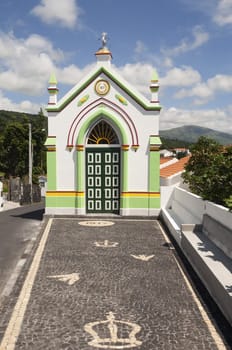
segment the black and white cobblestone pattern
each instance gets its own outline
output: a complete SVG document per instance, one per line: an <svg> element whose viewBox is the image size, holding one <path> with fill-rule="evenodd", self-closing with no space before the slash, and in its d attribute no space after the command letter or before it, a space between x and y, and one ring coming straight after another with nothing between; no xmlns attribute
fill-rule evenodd
<svg viewBox="0 0 232 350"><path fill-rule="evenodd" d="M98 340L95 345L91 345L95 337L85 330L87 324L99 321L105 321L111 312L117 321L129 322L132 326L122 323L116 323L116 338L128 339L131 328L135 323L141 329L135 336L138 345L131 346L132 349L147 350L187 350L214 350L219 349L215 342L189 290L177 265L172 250L167 249L164 238L156 221L139 221L115 220L115 225L103 227L81 226L78 219L60 219L56 218L53 222L32 290L30 298L15 349L20 350L87 350L102 349L102 342ZM113 332L109 327L108 323L99 323L96 327L98 334L101 339L112 337ZM79 279L72 285L51 276L64 275L73 273L79 274ZM112 339L112 343L106 343L106 349L123 349L129 348L130 342L123 345L118 341ZM117 247L97 247L94 242L106 242L118 242ZM147 261L136 259L132 255L154 256Z"/></svg>

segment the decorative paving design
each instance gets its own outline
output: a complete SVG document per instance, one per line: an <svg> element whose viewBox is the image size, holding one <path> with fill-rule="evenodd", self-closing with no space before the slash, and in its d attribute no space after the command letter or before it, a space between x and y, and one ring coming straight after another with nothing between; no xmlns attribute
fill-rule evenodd
<svg viewBox="0 0 232 350"><path fill-rule="evenodd" d="M154 257L154 255L141 255L143 254L139 255L135 255L131 254L132 257L136 259L144 261L148 261Z"/></svg>
<svg viewBox="0 0 232 350"><path fill-rule="evenodd" d="M100 348L111 349L125 349L139 346L143 343L135 338L136 334L141 330L141 327L137 324L125 321L116 320L113 312L109 312L109 313L105 320L101 321L97 321L89 323L84 326L84 330L90 334L93 338L93 340L87 343L94 347ZM100 337L99 330L102 334ZM122 335L126 335L123 338Z"/></svg>
<svg viewBox="0 0 232 350"><path fill-rule="evenodd" d="M117 247L119 243L117 242L111 242L107 240L102 241L94 242L94 244L96 247L109 248Z"/></svg>
<svg viewBox="0 0 232 350"><path fill-rule="evenodd" d="M57 280L63 282L67 283L68 285L72 285L77 282L80 278L79 274L77 273L71 273L73 274L56 275L51 276L47 276L47 278L52 278Z"/></svg>
<svg viewBox="0 0 232 350"><path fill-rule="evenodd" d="M86 226L101 227L106 226L110 226L114 225L114 222L108 221L103 221L96 220L92 221L83 221L79 222L79 225Z"/></svg>

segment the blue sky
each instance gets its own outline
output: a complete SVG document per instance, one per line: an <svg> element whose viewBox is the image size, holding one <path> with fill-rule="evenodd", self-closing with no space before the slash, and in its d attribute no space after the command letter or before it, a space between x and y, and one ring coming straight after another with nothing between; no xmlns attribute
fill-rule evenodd
<svg viewBox="0 0 232 350"><path fill-rule="evenodd" d="M159 74L160 88L159 98L162 106L160 121L160 129L165 129L192 124L232 133L232 98L232 0L145 0L141 1L129 0L22 0L0 1L0 109L37 113L48 101L47 87L50 74L55 72L59 85L59 99L75 85L93 66L96 62L94 54L101 45L100 38L103 31L108 33L109 38L108 45L113 55L112 65L126 80L149 99L149 83L154 67Z"/></svg>

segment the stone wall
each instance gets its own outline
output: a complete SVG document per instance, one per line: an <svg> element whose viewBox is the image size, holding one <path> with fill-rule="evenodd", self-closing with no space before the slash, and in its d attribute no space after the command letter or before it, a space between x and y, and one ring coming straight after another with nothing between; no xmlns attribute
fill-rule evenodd
<svg viewBox="0 0 232 350"><path fill-rule="evenodd" d="M21 205L25 204L29 204L33 202L40 202L41 200L41 189L39 185L33 184L33 188L32 193L33 193L33 197L31 200L31 185L27 184L24 184L21 179L19 177L15 178L10 178L8 184L8 192L7 199L8 201L17 202L21 204Z"/></svg>

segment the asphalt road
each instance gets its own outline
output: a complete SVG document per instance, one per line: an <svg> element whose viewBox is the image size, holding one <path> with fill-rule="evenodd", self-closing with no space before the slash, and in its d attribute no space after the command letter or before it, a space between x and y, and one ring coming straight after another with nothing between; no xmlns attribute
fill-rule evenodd
<svg viewBox="0 0 232 350"><path fill-rule="evenodd" d="M19 271L25 260L23 257L24 253L28 246L32 244L40 230L42 222L44 209L44 203L37 203L31 205L25 206L10 210L0 212L0 296L2 295L11 276Z"/></svg>

